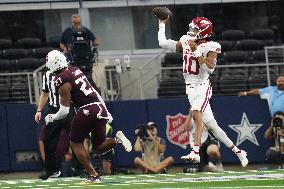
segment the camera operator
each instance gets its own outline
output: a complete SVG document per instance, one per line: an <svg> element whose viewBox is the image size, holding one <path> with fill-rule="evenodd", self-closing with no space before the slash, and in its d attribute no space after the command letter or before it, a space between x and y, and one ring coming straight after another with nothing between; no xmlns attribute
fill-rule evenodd
<svg viewBox="0 0 284 189"><path fill-rule="evenodd" d="M88 28L84 27L81 23L81 16L77 14L71 15L71 22L72 26L65 29L61 36L60 47L63 51L63 52L70 62L70 64L79 67L86 76L93 86L97 89L97 88L92 78L92 72L93 64L95 64L97 59L97 50L98 44L95 35Z"/></svg>
<svg viewBox="0 0 284 189"><path fill-rule="evenodd" d="M174 162L174 160L171 156L164 159L163 158L163 153L165 152L166 148L166 141L163 139L157 136L157 125L153 122L148 122L147 125L140 125L140 126L136 128L135 133L137 138L134 147L135 151L140 152L142 152L142 158L138 157L135 158L134 161L135 166L143 171L143 173L159 173L162 171Z"/></svg>
<svg viewBox="0 0 284 189"><path fill-rule="evenodd" d="M268 129L265 131L264 138L268 140L271 139L273 140L273 146L268 149L266 153L267 158L268 162L272 163L281 164L283 163L284 145L284 113L282 112L276 112L273 117L271 121L271 123Z"/></svg>

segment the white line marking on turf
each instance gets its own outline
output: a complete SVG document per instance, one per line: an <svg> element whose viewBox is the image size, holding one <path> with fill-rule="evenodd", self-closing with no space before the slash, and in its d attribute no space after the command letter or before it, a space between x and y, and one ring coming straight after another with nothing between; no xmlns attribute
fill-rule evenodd
<svg viewBox="0 0 284 189"><path fill-rule="evenodd" d="M66 186L70 184L62 183L57 184L61 186Z"/></svg>
<svg viewBox="0 0 284 189"><path fill-rule="evenodd" d="M103 180L112 180L116 178L110 177L103 177Z"/></svg>
<svg viewBox="0 0 284 189"><path fill-rule="evenodd" d="M41 187L46 187L51 185L37 184L39 185L35 185Z"/></svg>
<svg viewBox="0 0 284 189"><path fill-rule="evenodd" d="M160 174L160 176L175 177L176 177L176 175L170 174Z"/></svg>
<svg viewBox="0 0 284 189"><path fill-rule="evenodd" d="M90 185L92 184L88 185L85 185L85 187L98 187L105 186L107 185L97 184L96 185L94 184Z"/></svg>
<svg viewBox="0 0 284 189"><path fill-rule="evenodd" d="M140 182L142 183L136 182L135 183L131 183L131 184L136 185L146 185L150 183Z"/></svg>
<svg viewBox="0 0 284 189"><path fill-rule="evenodd" d="M269 170L264 170L260 172L269 173L275 173L275 171Z"/></svg>
<svg viewBox="0 0 284 189"><path fill-rule="evenodd" d="M12 187L4 186L2 187L0 188L10 188Z"/></svg>
<svg viewBox="0 0 284 189"><path fill-rule="evenodd" d="M21 185L23 186L18 186L16 187L25 188L32 188L34 186L30 185Z"/></svg>
<svg viewBox="0 0 284 189"><path fill-rule="evenodd" d="M4 181L4 183L9 184L13 185L11 184L17 184L19 182L15 181Z"/></svg>
<svg viewBox="0 0 284 189"><path fill-rule="evenodd" d="M224 173L216 172L204 172L201 174L210 174L217 175L222 174Z"/></svg>
<svg viewBox="0 0 284 189"><path fill-rule="evenodd" d="M135 178L136 179L138 177L132 176L121 176L121 178L130 179Z"/></svg>
<svg viewBox="0 0 284 189"><path fill-rule="evenodd" d="M118 184L113 184L111 185L120 186L129 186L131 184L126 184L120 183Z"/></svg>
<svg viewBox="0 0 284 189"><path fill-rule="evenodd" d="M83 185L79 186L69 186L67 187L74 188L81 188L82 186Z"/></svg>

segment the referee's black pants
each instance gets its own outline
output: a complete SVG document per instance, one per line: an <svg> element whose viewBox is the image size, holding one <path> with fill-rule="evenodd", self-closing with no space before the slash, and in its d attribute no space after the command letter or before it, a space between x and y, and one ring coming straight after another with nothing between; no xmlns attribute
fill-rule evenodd
<svg viewBox="0 0 284 189"><path fill-rule="evenodd" d="M61 133L62 129L66 129L67 133L69 134L70 129L71 117L69 113L64 119L55 121L46 125L44 132L44 137L45 157L45 171L49 173L53 173L58 171L60 168L60 163L61 159L56 153L58 143ZM49 113L56 113L53 111L49 111Z"/></svg>

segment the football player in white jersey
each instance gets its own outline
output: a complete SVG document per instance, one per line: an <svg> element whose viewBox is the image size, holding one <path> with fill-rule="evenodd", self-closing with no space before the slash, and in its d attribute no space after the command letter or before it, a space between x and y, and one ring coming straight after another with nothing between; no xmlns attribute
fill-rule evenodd
<svg viewBox="0 0 284 189"><path fill-rule="evenodd" d="M194 162L200 162L199 150L201 143L201 138L203 130L203 126L202 122L212 131L216 138L217 138L233 151L239 158L243 167L247 166L248 161L246 152L237 148L222 129L218 125L214 117L209 103L212 93L212 89L211 84L208 78L211 73L213 73L217 60L217 54L221 53L221 46L218 42L208 41L205 39L211 37L213 26L209 19L202 17L197 17L193 19L189 25L189 30L186 35L182 36L178 42L170 39L166 39L165 32L165 24L169 17L165 20L159 20L159 27L158 36L159 44L162 48L171 49L179 52L183 52L183 74L186 85L186 94L188 95L188 99L190 103L192 115L195 125L195 132L194 145L191 152L188 155L180 157Z"/></svg>

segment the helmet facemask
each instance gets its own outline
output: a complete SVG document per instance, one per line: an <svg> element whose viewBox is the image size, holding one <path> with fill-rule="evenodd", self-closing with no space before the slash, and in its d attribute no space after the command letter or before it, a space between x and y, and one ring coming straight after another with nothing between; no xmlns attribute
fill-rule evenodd
<svg viewBox="0 0 284 189"><path fill-rule="evenodd" d="M187 34L190 38L192 40L200 39L198 37L199 31L197 27L192 23L190 23L189 26L189 32L188 30Z"/></svg>

